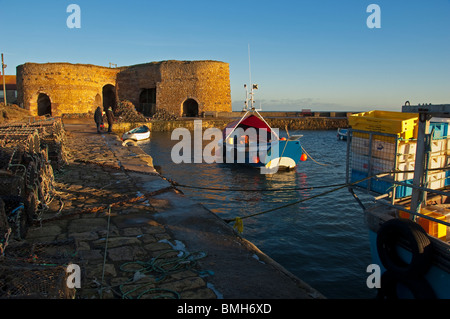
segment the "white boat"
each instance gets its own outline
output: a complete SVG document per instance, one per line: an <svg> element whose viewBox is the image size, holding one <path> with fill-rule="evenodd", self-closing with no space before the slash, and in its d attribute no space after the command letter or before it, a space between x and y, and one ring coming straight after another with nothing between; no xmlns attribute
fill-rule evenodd
<svg viewBox="0 0 450 319"><path fill-rule="evenodd" d="M150 138L150 129L145 125L138 127L126 132L122 135L122 139L123 141L130 140L138 141L143 140Z"/></svg>
<svg viewBox="0 0 450 319"><path fill-rule="evenodd" d="M338 140L342 140L346 141L347 139L348 129L344 128L338 128L337 131L337 136Z"/></svg>

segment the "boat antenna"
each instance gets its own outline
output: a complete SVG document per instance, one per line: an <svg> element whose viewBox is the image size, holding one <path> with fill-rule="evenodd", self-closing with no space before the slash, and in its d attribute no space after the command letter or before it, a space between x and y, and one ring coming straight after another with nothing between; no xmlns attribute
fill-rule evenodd
<svg viewBox="0 0 450 319"><path fill-rule="evenodd" d="M243 111L248 111L248 91L247 86L248 85L244 84L244 87L246 91L246 98L244 102L244 106Z"/></svg>
<svg viewBox="0 0 450 319"><path fill-rule="evenodd" d="M250 92L250 94L247 85L248 84L244 84L244 86L246 93L246 98L244 102L244 106L243 111L248 111L250 108L250 111L253 107L253 90L251 87ZM250 48L250 44L248 44L248 51L249 71L249 85L252 87L251 70ZM249 99L250 101L250 106L249 103ZM249 97L250 95L250 99Z"/></svg>
<svg viewBox="0 0 450 319"><path fill-rule="evenodd" d="M250 44L248 44L248 51L249 67L249 83L252 87L251 69L251 65L250 50Z"/></svg>
<svg viewBox="0 0 450 319"><path fill-rule="evenodd" d="M244 88L246 89L246 98L244 111L249 109L253 111L255 109L254 104L254 97L253 99L254 94L253 91L258 89L258 85L252 83L251 68L251 59L250 48L250 44L248 44L248 49L249 69L250 92L249 94L248 88L246 84L244 84ZM250 104L249 102L250 99Z"/></svg>

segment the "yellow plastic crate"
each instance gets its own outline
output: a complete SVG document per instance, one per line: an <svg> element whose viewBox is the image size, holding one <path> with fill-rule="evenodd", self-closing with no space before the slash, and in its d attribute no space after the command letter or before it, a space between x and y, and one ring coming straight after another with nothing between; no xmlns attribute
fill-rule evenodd
<svg viewBox="0 0 450 319"><path fill-rule="evenodd" d="M417 138L418 120L418 114L410 113L383 111L374 110L350 115L348 118L349 125L354 129L358 130L378 132L391 134L395 134L400 137L406 140L406 139Z"/></svg>

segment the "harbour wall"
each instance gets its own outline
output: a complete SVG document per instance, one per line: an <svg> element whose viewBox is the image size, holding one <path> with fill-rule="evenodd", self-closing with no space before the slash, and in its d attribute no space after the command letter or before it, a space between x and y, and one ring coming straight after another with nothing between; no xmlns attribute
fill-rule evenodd
<svg viewBox="0 0 450 319"><path fill-rule="evenodd" d="M315 117L327 117L336 118L347 117L356 112L336 111L316 111L305 110L301 111L260 111L259 113L265 118L269 117L286 118L297 118L302 117L306 118ZM239 118L243 116L245 112L241 111L221 112L204 112L203 117L224 118Z"/></svg>
<svg viewBox="0 0 450 319"><path fill-rule="evenodd" d="M348 122L347 117L313 117L265 117L265 119L272 128L277 128L280 130L336 130L339 128L343 128L348 127ZM194 120L202 120L202 129L213 128L223 129L232 121L240 118L229 118L210 118L188 119L168 121L160 120L155 120L147 122L131 123L116 123L114 126L114 131L118 133L122 133L141 125L146 125L153 131L171 131L177 128L186 128L190 130L194 130Z"/></svg>

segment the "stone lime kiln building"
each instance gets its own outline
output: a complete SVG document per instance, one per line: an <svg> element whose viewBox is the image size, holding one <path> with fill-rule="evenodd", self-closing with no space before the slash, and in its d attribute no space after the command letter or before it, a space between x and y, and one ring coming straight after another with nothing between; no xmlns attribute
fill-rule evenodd
<svg viewBox="0 0 450 319"><path fill-rule="evenodd" d="M97 106L110 107L115 108L118 101L127 100L133 103L136 109L148 116L152 115L159 109L163 109L175 115L192 117L201 115L205 112L231 112L231 102L229 64L218 61L162 61L124 67L112 68L83 64L57 63L25 63L17 67L17 96L18 104L35 115L45 115L60 116L64 114L75 114L93 112Z"/></svg>

